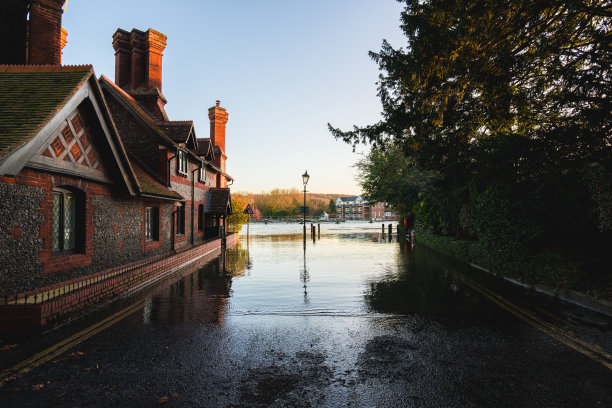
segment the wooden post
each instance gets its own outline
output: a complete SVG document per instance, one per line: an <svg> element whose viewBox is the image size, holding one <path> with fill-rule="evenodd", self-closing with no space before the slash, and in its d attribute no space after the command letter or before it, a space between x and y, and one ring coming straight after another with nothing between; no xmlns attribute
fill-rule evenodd
<svg viewBox="0 0 612 408"><path fill-rule="evenodd" d="M318 230L318 237L316 238L320 239L320 232L321 228L320 227L320 223L317 224Z"/></svg>
<svg viewBox="0 0 612 408"><path fill-rule="evenodd" d="M385 233L385 226L383 222L382 227L382 234L384 237Z"/></svg>
<svg viewBox="0 0 612 408"><path fill-rule="evenodd" d="M392 224L389 224L388 227L388 233L391 238L392 232Z"/></svg>

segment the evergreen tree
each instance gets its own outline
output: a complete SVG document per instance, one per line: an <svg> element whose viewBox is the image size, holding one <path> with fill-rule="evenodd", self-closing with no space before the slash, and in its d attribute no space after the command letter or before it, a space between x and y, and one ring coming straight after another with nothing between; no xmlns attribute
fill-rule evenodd
<svg viewBox="0 0 612 408"><path fill-rule="evenodd" d="M406 48L395 49L385 41L380 51L370 54L381 70L378 87L383 109L381 122L348 132L329 126L333 136L350 144L369 143L385 152L394 145L405 154L411 172L440 175L423 193L440 214L437 227L448 234L459 234L462 213L473 221L480 237L498 246L513 240L534 248L548 245L570 234L592 237L591 243L598 241L597 231L611 231L612 105L612 11L609 2L600 0L536 1L516 0L406 0L400 26L408 39ZM508 217L503 225L493 222L500 216Z"/></svg>

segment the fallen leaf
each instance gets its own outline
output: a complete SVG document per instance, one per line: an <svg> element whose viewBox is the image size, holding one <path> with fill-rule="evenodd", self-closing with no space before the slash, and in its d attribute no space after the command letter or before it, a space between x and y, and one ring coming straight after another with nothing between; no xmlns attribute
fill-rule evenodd
<svg viewBox="0 0 612 408"><path fill-rule="evenodd" d="M163 403L167 403L169 399L169 397L168 396L164 396L162 397L157 401L161 404Z"/></svg>
<svg viewBox="0 0 612 408"><path fill-rule="evenodd" d="M41 390L41 389L45 387L45 384L41 383L41 384L32 385L32 390L35 391Z"/></svg>
<svg viewBox="0 0 612 408"><path fill-rule="evenodd" d="M5 351L9 350L18 346L18 344L9 344L2 346L0 349L0 351Z"/></svg>
<svg viewBox="0 0 612 408"><path fill-rule="evenodd" d="M66 394L66 392L62 392L62 393L58 395L58 398L61 398L65 396Z"/></svg>
<svg viewBox="0 0 612 408"><path fill-rule="evenodd" d="M85 368L82 370L86 373L92 370L92 368L88 367L86 368Z"/></svg>
<svg viewBox="0 0 612 408"><path fill-rule="evenodd" d="M12 388L7 390L7 392L21 392L22 390L21 388L17 387L16 388Z"/></svg>
<svg viewBox="0 0 612 408"><path fill-rule="evenodd" d="M173 392L169 395L173 397L177 397L179 396L178 393L174 392Z"/></svg>

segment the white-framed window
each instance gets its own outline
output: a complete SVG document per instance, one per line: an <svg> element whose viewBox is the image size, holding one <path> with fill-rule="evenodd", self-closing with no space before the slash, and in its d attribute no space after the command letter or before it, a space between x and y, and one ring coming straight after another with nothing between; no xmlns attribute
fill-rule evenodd
<svg viewBox="0 0 612 408"><path fill-rule="evenodd" d="M182 175L187 176L188 172L187 163L187 154L184 150L180 150L178 151L177 160L177 170L178 174Z"/></svg>
<svg viewBox="0 0 612 408"><path fill-rule="evenodd" d="M203 162L199 170L199 178L200 182L205 184L206 182L206 170L205 165Z"/></svg>

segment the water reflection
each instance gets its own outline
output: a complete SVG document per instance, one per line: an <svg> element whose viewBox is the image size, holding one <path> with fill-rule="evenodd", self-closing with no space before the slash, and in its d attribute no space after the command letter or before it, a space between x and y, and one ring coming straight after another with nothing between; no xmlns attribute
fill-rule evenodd
<svg viewBox="0 0 612 408"><path fill-rule="evenodd" d="M309 272L308 271L306 261L306 235L304 234L303 257L303 267L300 271L300 276L302 283L303 281L304 295L304 304L308 305L310 303L308 297L308 293L307 284L310 280ZM313 238L313 242L314 244L314 240Z"/></svg>
<svg viewBox="0 0 612 408"><path fill-rule="evenodd" d="M239 244L234 248L222 254L208 263L200 269L172 284L163 291L152 297L146 299L142 320L146 323L163 323L173 325L181 323L223 323L228 312L228 300L231 295L232 279L241 276L245 276L249 259L248 252Z"/></svg>
<svg viewBox="0 0 612 408"><path fill-rule="evenodd" d="M436 313L460 310L476 303L477 299L466 286L462 284L455 269L459 265L451 265L449 260L443 258L438 254L424 247L416 246L413 251L409 250L409 245L404 245L405 256L399 257L397 266L393 268L387 268L384 274L368 281L365 296L365 300L369 310L377 312L406 314L417 313Z"/></svg>
<svg viewBox="0 0 612 408"><path fill-rule="evenodd" d="M322 231L319 240L306 239L299 225L291 235L287 226L281 225L276 231L273 225L251 226L251 234L238 245L199 270L175 283L149 301L145 307L144 320L148 322L168 323L193 322L223 323L230 319L258 315L281 316L351 316L374 317L384 314L445 313L464 309L474 305L477 300L460 280L456 264L425 248L417 246L412 250L410 244L398 241L395 235L381 234L381 227L356 225L351 228L334 226Z"/></svg>

